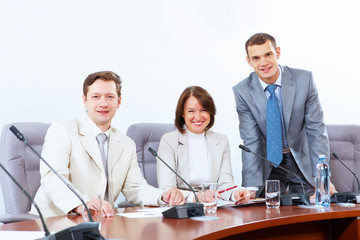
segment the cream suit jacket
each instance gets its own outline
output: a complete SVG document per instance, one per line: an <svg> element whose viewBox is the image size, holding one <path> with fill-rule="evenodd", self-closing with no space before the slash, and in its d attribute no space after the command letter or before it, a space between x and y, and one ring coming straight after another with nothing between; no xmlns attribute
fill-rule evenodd
<svg viewBox="0 0 360 240"><path fill-rule="evenodd" d="M323 112L320 103L317 90L313 78L312 73L308 71L281 66L282 70L282 87L281 85L284 123L287 140L290 150L300 170L309 183L314 186L314 170L320 154L325 154L329 162L330 156L329 141L323 117ZM266 157L266 111L267 99L264 90L261 85L257 74L254 71L250 76L233 87L236 103L236 107L240 123L239 126L240 134L246 147L262 156ZM245 187L251 186L264 186L264 183L268 178L272 168L272 165L257 157L249 153L243 152L242 155L243 166L242 175L243 178L242 183Z"/></svg>
<svg viewBox="0 0 360 240"><path fill-rule="evenodd" d="M224 135L207 130L205 136L210 152L212 164L211 182L218 182L219 186L219 190L234 186L234 181L232 172L229 143L227 137ZM187 133L182 134L177 130L174 131L166 134L165 133L161 139L158 151L158 155L171 167L185 180L190 183L189 157L188 148L188 140ZM157 159L157 176L159 188L165 189L176 186L181 189L188 189L188 187L169 169L161 162ZM231 195L232 191L227 191L220 196L224 199L229 200ZM182 191L185 197L188 197L191 192L189 191Z"/></svg>
<svg viewBox="0 0 360 240"><path fill-rule="evenodd" d="M97 197L99 194L104 195L107 181L98 145L95 134L89 123L87 117L80 120L73 120L55 123L50 126L46 135L42 153L42 157L61 175L70 182L74 189L81 195L85 202ZM127 200L136 204L154 205L158 205L158 201L163 191L148 185L142 174L137 162L135 142L114 128L111 129L109 137L108 160L109 188L109 202L114 206L114 202L122 191ZM35 199L43 215L47 217L66 214L82 203L67 187L44 163L40 163L41 185L36 194ZM32 209L31 213L38 213Z"/></svg>

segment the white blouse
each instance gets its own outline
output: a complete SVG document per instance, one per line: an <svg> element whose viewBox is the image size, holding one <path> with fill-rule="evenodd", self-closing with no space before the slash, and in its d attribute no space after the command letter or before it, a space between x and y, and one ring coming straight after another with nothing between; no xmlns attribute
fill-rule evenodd
<svg viewBox="0 0 360 240"><path fill-rule="evenodd" d="M212 165L208 145L205 136L205 132L201 134L195 134L187 130L189 158L190 182L191 185L198 185L204 183L210 182L211 180Z"/></svg>

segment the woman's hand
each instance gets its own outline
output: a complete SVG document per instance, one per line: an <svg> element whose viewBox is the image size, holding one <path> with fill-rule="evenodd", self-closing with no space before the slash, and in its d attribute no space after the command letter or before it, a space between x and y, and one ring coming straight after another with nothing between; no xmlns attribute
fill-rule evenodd
<svg viewBox="0 0 360 240"><path fill-rule="evenodd" d="M233 193L234 199L235 197L236 204L243 204L247 203L250 199L251 195L255 194L255 192L250 191L246 189L236 189L238 190L234 190Z"/></svg>

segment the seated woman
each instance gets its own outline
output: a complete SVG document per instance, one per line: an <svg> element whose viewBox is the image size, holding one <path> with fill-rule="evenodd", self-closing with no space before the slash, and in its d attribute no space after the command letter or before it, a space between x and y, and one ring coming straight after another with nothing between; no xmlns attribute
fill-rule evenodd
<svg viewBox="0 0 360 240"><path fill-rule="evenodd" d="M162 137L158 151L159 156L183 178L193 186L199 185L203 183L214 182L218 182L218 190L223 190L234 186L231 164L229 143L226 136L209 130L213 126L215 119L216 108L212 98L206 90L197 86L192 86L185 89L179 98L176 110L175 123L177 130L166 134ZM188 189L186 185L169 169L161 162L157 159L157 177L159 188L165 189L176 186L180 189ZM229 191L226 191L221 194L222 199L227 200L238 201L238 203L246 203L250 199L248 190L235 188ZM194 195L188 190L182 190L187 202L194 202ZM197 193L200 200L202 194Z"/></svg>

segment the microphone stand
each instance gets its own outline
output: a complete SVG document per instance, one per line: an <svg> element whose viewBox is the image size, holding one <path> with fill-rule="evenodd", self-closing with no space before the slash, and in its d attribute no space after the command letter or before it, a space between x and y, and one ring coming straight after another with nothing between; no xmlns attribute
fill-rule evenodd
<svg viewBox="0 0 360 240"><path fill-rule="evenodd" d="M344 192L334 193L331 197L331 202L340 203L358 203L357 197L358 195L360 198L360 185L358 177L344 162L340 159L336 153L333 153L333 156L343 164L347 170L348 170L353 174L357 182L358 188L358 192Z"/></svg>
<svg viewBox="0 0 360 240"><path fill-rule="evenodd" d="M38 206L34 200L30 195L20 184L7 170L0 162L0 166L4 171L17 186L31 202L33 204L37 211L39 215L43 228L44 228L45 236L43 239L49 239L47 240L53 239L53 238L48 229L41 212Z"/></svg>
<svg viewBox="0 0 360 240"><path fill-rule="evenodd" d="M62 177L41 155L31 146L23 135L13 124L10 128L11 132L21 141L23 142L43 161L68 188L74 193L84 206L86 210L89 217L90 222L78 224L77 226L67 228L56 233L55 232L55 236L50 238L51 239L75 240L80 240L91 239L92 236L102 237L99 231L98 226L99 228L99 223L94 221L91 215L90 211L84 201L78 193L74 189L71 185L66 182L65 178Z"/></svg>
<svg viewBox="0 0 360 240"><path fill-rule="evenodd" d="M307 205L310 205L310 202L309 195L305 193L305 189L304 188L303 183L298 175L291 171L281 166L254 152L253 152L248 148L241 144L238 147L245 151L250 153L264 160L281 169L295 176L299 181L302 187L303 194L299 193L282 194L281 197L281 204L285 206Z"/></svg>
<svg viewBox="0 0 360 240"><path fill-rule="evenodd" d="M203 204L200 203L198 198L194 190L187 181L186 181L174 170L162 159L158 156L157 152L150 147L149 146L148 151L155 157L156 157L163 163L178 177L187 185L194 195L196 200L196 203L187 203L179 206L175 206L163 212L163 216L167 218L174 218L176 219L187 218L195 216L204 216L204 213Z"/></svg>

